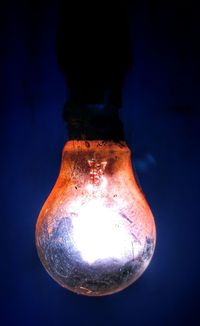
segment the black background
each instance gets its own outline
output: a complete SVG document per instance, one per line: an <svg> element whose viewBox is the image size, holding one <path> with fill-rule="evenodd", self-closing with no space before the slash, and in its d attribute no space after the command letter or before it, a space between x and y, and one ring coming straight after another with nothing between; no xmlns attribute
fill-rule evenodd
<svg viewBox="0 0 200 326"><path fill-rule="evenodd" d="M199 254L199 165L200 161L199 148L199 91L198 87L199 47L198 9L189 2L177 1L138 1L132 12L130 9L134 62L132 72L128 74L124 85L122 119L124 123L127 141L132 151L134 164L142 187L154 214L157 227L157 245L154 257L148 269L136 283L122 292L111 296L99 298L89 298L75 295L57 285L44 270L37 256L34 240L35 224L40 210L58 175L62 147L68 138L62 118L63 104L67 97L64 80L58 68L55 49L56 31L58 21L59 1L19 1L9 0L0 4L0 79L1 135L0 139L1 151L1 189L0 232L1 236L0 267L1 290L0 325L71 325L140 325L199 325L199 277L200 273Z"/></svg>

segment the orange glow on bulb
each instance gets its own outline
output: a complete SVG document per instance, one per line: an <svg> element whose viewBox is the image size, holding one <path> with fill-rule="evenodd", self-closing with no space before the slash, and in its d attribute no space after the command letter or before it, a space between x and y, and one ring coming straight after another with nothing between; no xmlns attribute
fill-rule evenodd
<svg viewBox="0 0 200 326"><path fill-rule="evenodd" d="M76 141L67 141L64 147L60 173L55 185L44 205L39 215L36 227L36 244L39 256L47 272L62 286L76 293L92 296L101 296L120 291L135 281L144 271L150 262L155 248L156 236L154 218L143 194L137 184L133 172L130 156L130 151L125 143L116 143L109 141Z"/></svg>

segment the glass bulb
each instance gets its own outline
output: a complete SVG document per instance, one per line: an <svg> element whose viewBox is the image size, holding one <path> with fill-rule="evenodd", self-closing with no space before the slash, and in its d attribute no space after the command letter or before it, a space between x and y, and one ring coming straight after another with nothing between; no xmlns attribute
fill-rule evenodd
<svg viewBox="0 0 200 326"><path fill-rule="evenodd" d="M91 296L99 296L111 294L125 288L136 280L146 269L152 257L155 247L156 235L154 219L150 209L135 179L132 168L129 147L124 143L116 143L109 141L76 141L67 141L64 147L60 174L53 189L41 210L36 226L36 245L39 256L47 272L62 286L76 293Z"/></svg>

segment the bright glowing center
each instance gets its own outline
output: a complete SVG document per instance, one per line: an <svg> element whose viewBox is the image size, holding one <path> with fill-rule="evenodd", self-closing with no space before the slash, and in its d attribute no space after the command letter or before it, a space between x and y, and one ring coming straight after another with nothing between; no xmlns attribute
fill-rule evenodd
<svg viewBox="0 0 200 326"><path fill-rule="evenodd" d="M133 245L131 241L131 236L123 224L122 217L116 212L111 209L104 206L97 199L80 207L80 210L77 210L77 216L73 216L72 222L73 226L73 240L83 259L90 264L96 261L110 258L122 260L124 257L124 261L133 258Z"/></svg>

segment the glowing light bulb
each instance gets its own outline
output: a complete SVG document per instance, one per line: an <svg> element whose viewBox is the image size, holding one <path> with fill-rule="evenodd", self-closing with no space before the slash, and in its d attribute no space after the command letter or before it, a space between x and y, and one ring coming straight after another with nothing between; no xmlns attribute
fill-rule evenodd
<svg viewBox="0 0 200 326"><path fill-rule="evenodd" d="M156 235L154 219L150 209L141 191L136 182L133 172L130 157L130 151L125 143L117 143L105 141L68 141L64 147L60 174L54 187L39 215L36 227L36 244L39 256L48 273L62 286L76 293L92 296L98 296L110 294L120 291L132 283L144 272L152 257L155 247Z"/></svg>

